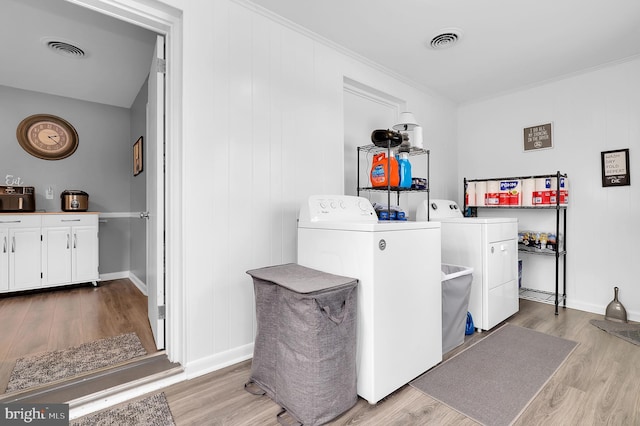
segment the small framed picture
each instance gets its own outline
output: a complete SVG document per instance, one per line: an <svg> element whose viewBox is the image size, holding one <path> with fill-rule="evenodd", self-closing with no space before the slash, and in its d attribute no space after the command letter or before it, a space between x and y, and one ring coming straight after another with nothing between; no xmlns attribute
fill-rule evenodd
<svg viewBox="0 0 640 426"><path fill-rule="evenodd" d="M143 171L143 138L144 137L140 136L133 146L133 175L136 176Z"/></svg>
<svg viewBox="0 0 640 426"><path fill-rule="evenodd" d="M630 185L629 154L629 148L609 151L601 152L602 184L603 187Z"/></svg>
<svg viewBox="0 0 640 426"><path fill-rule="evenodd" d="M553 148L552 129L552 122L550 123L542 124L525 128L523 130L523 140L524 152L530 152L545 149L549 149Z"/></svg>

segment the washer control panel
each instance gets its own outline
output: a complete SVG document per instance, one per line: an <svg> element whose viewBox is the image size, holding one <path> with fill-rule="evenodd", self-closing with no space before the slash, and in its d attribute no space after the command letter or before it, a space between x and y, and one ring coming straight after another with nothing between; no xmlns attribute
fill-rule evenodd
<svg viewBox="0 0 640 426"><path fill-rule="evenodd" d="M353 196L339 195L329 195L325 196L319 195L309 196L309 200L301 207L299 221L315 222L324 221L349 222L355 221L362 222L368 221L377 222L378 218L371 203L366 198Z"/></svg>

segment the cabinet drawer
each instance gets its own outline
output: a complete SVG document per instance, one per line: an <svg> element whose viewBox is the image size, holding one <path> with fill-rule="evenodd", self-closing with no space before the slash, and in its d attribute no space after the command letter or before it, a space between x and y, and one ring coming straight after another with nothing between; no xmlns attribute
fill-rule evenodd
<svg viewBox="0 0 640 426"><path fill-rule="evenodd" d="M59 215L56 214L52 215L43 215L42 224L43 227L71 226L90 225L98 226L98 214L61 214Z"/></svg>
<svg viewBox="0 0 640 426"><path fill-rule="evenodd" d="M30 227L41 227L41 215L30 215L26 214L20 215L8 215L2 214L0 217L0 228Z"/></svg>

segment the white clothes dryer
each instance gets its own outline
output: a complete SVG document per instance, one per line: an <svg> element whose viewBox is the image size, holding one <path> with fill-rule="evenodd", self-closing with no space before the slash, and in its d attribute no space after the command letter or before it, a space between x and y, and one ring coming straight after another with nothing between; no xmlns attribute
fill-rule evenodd
<svg viewBox="0 0 640 426"><path fill-rule="evenodd" d="M479 330L489 330L502 321L519 311L518 266L517 238L518 239L517 218L465 218L455 201L433 199L419 205L416 212L416 221L436 221L441 223L442 241L442 262L472 267L474 272L469 304L469 311L472 316L475 328Z"/></svg>
<svg viewBox="0 0 640 426"><path fill-rule="evenodd" d="M300 265L339 275L358 279L357 380L358 394L372 405L442 361L441 289L440 222L379 221L371 203L364 197L330 195L325 196L312 196L301 206L298 223L298 261Z"/></svg>

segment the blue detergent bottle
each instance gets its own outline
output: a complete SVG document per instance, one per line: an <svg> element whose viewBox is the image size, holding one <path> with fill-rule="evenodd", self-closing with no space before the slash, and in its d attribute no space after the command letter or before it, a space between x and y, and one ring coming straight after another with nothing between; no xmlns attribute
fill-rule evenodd
<svg viewBox="0 0 640 426"><path fill-rule="evenodd" d="M410 188L412 184L412 179L411 164L409 160L409 154L406 152L399 153L398 166L399 173L400 177L399 186L405 188Z"/></svg>

